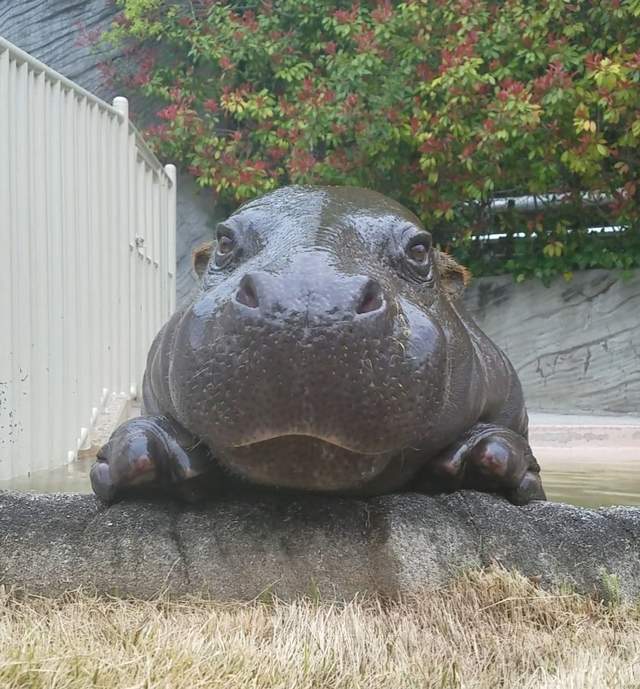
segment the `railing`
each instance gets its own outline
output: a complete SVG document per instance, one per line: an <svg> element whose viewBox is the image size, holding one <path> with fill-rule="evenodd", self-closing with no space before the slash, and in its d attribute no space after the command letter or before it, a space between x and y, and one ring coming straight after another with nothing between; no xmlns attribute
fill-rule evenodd
<svg viewBox="0 0 640 689"><path fill-rule="evenodd" d="M0 480L58 466L74 459L111 392L135 395L140 385L146 354L153 337L175 307L175 166L163 168L128 120L127 99L115 98L113 108L0 37Z"/></svg>

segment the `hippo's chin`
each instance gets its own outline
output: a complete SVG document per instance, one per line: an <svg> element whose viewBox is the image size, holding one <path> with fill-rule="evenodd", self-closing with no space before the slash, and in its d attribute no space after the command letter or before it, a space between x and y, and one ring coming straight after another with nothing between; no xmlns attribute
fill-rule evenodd
<svg viewBox="0 0 640 689"><path fill-rule="evenodd" d="M376 454L360 453L319 438L300 435L287 435L239 446L223 449L215 453L221 463L232 473L258 485L308 491L337 492L348 492L360 489L373 481L387 468L396 453L388 452Z"/></svg>

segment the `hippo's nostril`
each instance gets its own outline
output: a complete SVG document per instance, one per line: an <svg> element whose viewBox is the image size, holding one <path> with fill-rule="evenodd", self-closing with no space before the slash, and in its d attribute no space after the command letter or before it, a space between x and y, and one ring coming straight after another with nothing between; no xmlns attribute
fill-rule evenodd
<svg viewBox="0 0 640 689"><path fill-rule="evenodd" d="M253 280L250 275L245 275L242 279L238 290L236 294L236 300L241 303L250 308L258 308L259 304L259 300L257 290Z"/></svg>
<svg viewBox="0 0 640 689"><path fill-rule="evenodd" d="M375 280L369 280L364 287L360 295L360 298L356 310L356 314L364 314L373 312L379 310L383 305L384 301L381 287Z"/></svg>

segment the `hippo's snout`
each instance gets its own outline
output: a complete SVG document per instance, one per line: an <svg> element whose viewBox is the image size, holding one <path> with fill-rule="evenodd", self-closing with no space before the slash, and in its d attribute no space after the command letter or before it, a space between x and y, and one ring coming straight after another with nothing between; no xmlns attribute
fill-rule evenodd
<svg viewBox="0 0 640 689"><path fill-rule="evenodd" d="M386 471L396 471L398 477L410 475L415 457L439 453L476 413L474 407L461 418L448 401L451 395L482 399L469 380L477 370L457 354L469 339L443 288L431 236L411 214L386 199L367 196L372 207L355 207L351 200L334 201L342 192L333 189L314 196L303 190L300 205L287 201L287 209L246 205L217 228L217 240L203 274L202 288L176 319L171 342L171 356L165 375L176 420L205 445L223 468L256 484L311 490L359 490L380 480L387 487Z"/></svg>
<svg viewBox="0 0 640 689"><path fill-rule="evenodd" d="M368 276L339 276L334 273L274 275L266 272L257 271L247 273L242 277L234 297L234 304L237 316L261 316L270 320L285 317L303 317L306 322L319 321L324 323L376 318L382 321L389 308L389 303L379 282Z"/></svg>

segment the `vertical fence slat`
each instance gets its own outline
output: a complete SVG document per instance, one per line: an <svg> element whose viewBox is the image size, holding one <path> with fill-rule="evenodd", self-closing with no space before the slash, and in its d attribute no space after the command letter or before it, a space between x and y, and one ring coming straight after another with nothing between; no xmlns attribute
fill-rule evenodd
<svg viewBox="0 0 640 689"><path fill-rule="evenodd" d="M49 334L48 371L53 373L64 361L65 346L63 265L65 258L65 249L63 241L63 230L62 203L64 196L63 179L64 171L62 163L63 152L62 137L62 96L60 84L56 82L47 82L47 166L46 171L50 192L48 202L48 250L47 255L49 275L48 289L49 294L48 330ZM67 451L68 439L65 435L65 407L69 403L64 394L64 376L50 374L50 382L48 406L51 423L51 443L52 453L49 459L54 467L67 461Z"/></svg>
<svg viewBox="0 0 640 689"><path fill-rule="evenodd" d="M95 144L92 113L95 106L77 98L78 120L77 171L85 170L87 174L78 174L77 181L76 205L78 221L75 240L78 249L77 262L74 268L76 277L77 331L80 345L78 353L78 387L80 404L77 413L81 424L76 442L76 452L82 445L88 432L92 404L92 376L90 372L96 371L96 333L92 330L89 315L89 299L91 295L89 288L89 276L95 274L96 268L92 263L95 246L95 181L93 148Z"/></svg>
<svg viewBox="0 0 640 689"><path fill-rule="evenodd" d="M167 264L166 246L164 239L167 235L168 227L166 215L167 189L167 182L161 175L157 185L157 197L156 201L157 205L158 229L157 238L158 243L157 248L157 256L158 264L156 268L158 289L157 310L159 325L162 325L162 318L167 306L167 291L168 285L166 268Z"/></svg>
<svg viewBox="0 0 640 689"><path fill-rule="evenodd" d="M74 93L69 90L62 90L62 169L63 173L62 220L62 231L63 261L62 270L64 346L63 360L64 374L62 385L64 401L64 426L65 448L67 459L71 459L76 453L76 442L82 410L79 380L79 362L78 357L80 348L77 285L78 234L79 219L77 180L79 176L76 172L79 167L80 115L76 106Z"/></svg>
<svg viewBox="0 0 640 689"><path fill-rule="evenodd" d="M32 467L32 441L33 433L30 421L31 400L29 396L30 390L31 338L31 280L22 280L21 276L30 275L29 254L30 205L29 192L29 152L30 148L28 118L20 113L28 113L30 108L28 82L28 65L16 63L10 81L14 78L14 109L11 131L12 158L14 162L12 192L11 248L12 258L12 274L17 282L11 324L13 339L13 369L12 378L14 390L14 411L15 434L18 439L14 454L17 470L28 467L24 473L30 472Z"/></svg>
<svg viewBox="0 0 640 689"><path fill-rule="evenodd" d="M0 38L0 285L0 350L0 480L63 464L74 458L110 391L130 393L139 389L150 342L175 305L175 168L160 166L129 122L126 99L117 99L109 106Z"/></svg>
<svg viewBox="0 0 640 689"><path fill-rule="evenodd" d="M159 268L160 262L159 252L160 222L160 185L158 173L151 170L151 178L153 181L151 187L152 219L152 230L153 240L151 256L151 263L150 267L153 281L151 300L151 308L153 316L153 321L151 330L153 334L160 329L162 323L161 308L161 295L160 272Z"/></svg>
<svg viewBox="0 0 640 689"><path fill-rule="evenodd" d="M13 345L12 328L8 326L12 321L14 293L11 261L12 255L12 243L11 222L0 222L0 310L5 326L0 328L0 480L7 479L13 474L12 459L14 448L17 444L14 426ZM0 52L0 209L3 213L4 218L11 218L11 181L13 177L13 158L10 144L12 131L10 122L11 114L10 103L15 99L10 80L10 61L9 52L5 50Z"/></svg>
<svg viewBox="0 0 640 689"><path fill-rule="evenodd" d="M144 262L143 264L145 289L144 294L144 304L142 308L145 324L144 341L151 341L154 321L153 314L153 263L151 254L152 252L153 234L152 229L153 218L152 209L152 174L147 165L145 163L143 176L144 194ZM145 353L143 348L140 356L144 357Z"/></svg>
<svg viewBox="0 0 640 689"><path fill-rule="evenodd" d="M107 117L107 129L105 139L105 159L107 163L107 180L106 184L107 194L107 231L106 235L108 256L107 267L107 283L104 287L108 295L108 320L106 326L106 333L109 363L107 380L110 384L108 388L103 388L103 392L120 391L119 381L120 377L117 346L118 326L117 310L121 308L120 301L119 267L118 238L118 194L119 190L117 177L118 137L118 116Z"/></svg>
<svg viewBox="0 0 640 689"><path fill-rule="evenodd" d="M168 248L167 253L167 264L164 269L168 274L169 279L168 292L168 300L167 311L172 314L175 309L176 295L176 232L177 180L176 167L172 164L165 165L165 170L171 184L167 191L167 235L165 239L165 244Z"/></svg>
<svg viewBox="0 0 640 689"><path fill-rule="evenodd" d="M113 380L112 362L111 358L112 318L114 295L111 279L112 251L111 253L112 213L110 198L111 185L110 170L110 150L108 137L110 132L110 117L107 113L99 114L98 125L100 134L99 139L98 160L100 172L100 180L99 193L100 200L99 213L99 260L101 267L101 281L92 286L101 306L101 313L96 319L96 326L100 339L101 363L101 376L102 384L98 383L97 394L97 409L102 410L109 387L104 387L105 383Z"/></svg>
<svg viewBox="0 0 640 689"><path fill-rule="evenodd" d="M114 186L114 203L117 214L114 230L116 256L114 258L116 269L115 279L117 294L116 322L115 326L116 340L114 344L117 349L116 357L118 362L118 377L115 389L129 393L131 385L130 346L129 294L130 288L130 254L129 231L131 199L130 195L128 101L124 98L115 98L113 104L122 117L114 119L116 132L114 136L117 141L117 162L113 169L116 179Z"/></svg>
<svg viewBox="0 0 640 689"><path fill-rule="evenodd" d="M136 244L137 238L137 228L139 220L140 202L140 197L138 193L139 179L139 172L137 162L137 154L135 146L135 134L127 132L128 148L129 192L129 223L128 227L129 243L129 305L130 333L129 350L130 372L130 392L133 397L139 393L137 349L140 329L140 321L137 306L140 295L138 276L138 268L139 250Z"/></svg>
<svg viewBox="0 0 640 689"><path fill-rule="evenodd" d="M143 342L146 338L146 322L143 308L147 299L145 273L143 244L146 232L146 216L145 211L146 203L144 165L138 161L137 166L136 186L138 214L138 220L136 226L136 260L135 264L136 280L134 286L136 300L135 304L136 330L135 372L140 371L143 354ZM140 390L140 382L136 375L136 387Z"/></svg>
<svg viewBox="0 0 640 689"><path fill-rule="evenodd" d="M85 301L84 327L91 336L91 345L89 349L89 371L95 371L98 375L87 375L85 379L90 382L87 389L87 408L90 412L87 422L88 428L98 413L97 397L98 399L97 381L104 376L104 349L102 341L102 321L104 317L101 288L104 283L104 262L102 247L103 222L104 216L102 187L104 183L102 177L103 166L101 159L101 131L98 107L93 104L88 106L89 120L87 141L89 162L88 168L91 172L89 177L88 206L89 255L86 265L84 289Z"/></svg>
<svg viewBox="0 0 640 689"><path fill-rule="evenodd" d="M42 171L46 169L46 112L45 91L46 85L44 73L31 73L30 82L32 106L30 110L31 144L30 186L29 191L32 211L29 235L31 275L35 274L37 278L32 282L31 341L32 362L30 375L31 387L31 427L39 430L32 435L32 466L35 471L47 468L54 459L50 454L51 432L51 417L49 411L49 359L48 355L50 338L48 330L49 312L49 284L50 280L47 257L51 249L48 222L48 199L51 193L51 183L48 175L43 175Z"/></svg>

